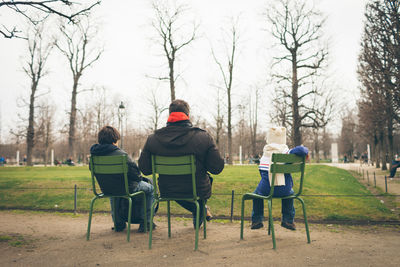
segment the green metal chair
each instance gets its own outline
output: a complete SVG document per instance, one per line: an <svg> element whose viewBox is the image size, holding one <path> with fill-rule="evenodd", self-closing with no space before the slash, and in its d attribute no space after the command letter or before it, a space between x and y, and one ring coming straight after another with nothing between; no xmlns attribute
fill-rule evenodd
<svg viewBox="0 0 400 267"><path fill-rule="evenodd" d="M116 204L115 198L124 198L129 201L128 222L127 237L127 241L130 242L130 230L132 207L132 198L142 197L143 208L144 212L144 229L146 233L147 231L146 200L145 193L141 191L133 193L129 193L128 178L127 174L128 172L127 155L118 155L114 156L90 156L90 165L92 184L93 192L95 196L91 201L87 233L87 240L89 240L93 207L95 200L102 198L114 198L113 204ZM102 193L97 193L96 188L96 179L101 189ZM115 212L115 205L112 210Z"/></svg>
<svg viewBox="0 0 400 267"><path fill-rule="evenodd" d="M190 155L173 157L151 155L152 163L152 172L154 189L154 200L151 211L149 242L149 250L152 246L152 236L154 211L157 203L165 201L167 202L168 231L168 237L171 238L170 206L170 201L183 200L192 202L197 206L196 213L195 238L195 246L194 250L198 249L199 220L199 214L200 210L198 201L200 200L196 192L196 181L195 174L196 172L195 159L194 155ZM160 196L157 184L157 175L187 175L191 174L192 178L192 196L187 198L163 197ZM204 239L206 239L206 209L204 204L203 214L204 228Z"/></svg>
<svg viewBox="0 0 400 267"><path fill-rule="evenodd" d="M306 208L305 204L303 200L300 196L302 192L304 178L305 162L305 157L300 157L293 154L273 154L270 168L270 172L272 175L271 188L269 196L264 196L252 193L248 193L244 194L242 198L241 213L241 222L240 239L243 239L244 211L245 204L245 200L260 199L268 201L269 221L268 219L269 224L268 235L272 232L273 249L276 249L275 233L274 230L272 212L272 199L278 198L279 199L295 199L299 200L302 205L305 225L307 237L307 242L310 243L310 238L306 214ZM286 197L275 197L273 196L275 180L276 173L297 173L299 172L301 173L298 192Z"/></svg>

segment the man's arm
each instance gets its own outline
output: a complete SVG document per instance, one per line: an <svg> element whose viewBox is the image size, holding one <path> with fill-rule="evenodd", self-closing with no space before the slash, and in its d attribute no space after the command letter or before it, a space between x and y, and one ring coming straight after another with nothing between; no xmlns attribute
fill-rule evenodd
<svg viewBox="0 0 400 267"><path fill-rule="evenodd" d="M148 175L152 174L151 155L150 151L148 149L148 139L147 139L138 161L140 170L144 175Z"/></svg>
<svg viewBox="0 0 400 267"><path fill-rule="evenodd" d="M294 148L289 151L289 154L294 154L298 156L304 156L308 155L308 151L309 152L307 147L302 146L298 146Z"/></svg>
<svg viewBox="0 0 400 267"><path fill-rule="evenodd" d="M135 181L139 182L142 180L141 176L140 171L136 163L128 156L127 158L128 168L128 181Z"/></svg>
<svg viewBox="0 0 400 267"><path fill-rule="evenodd" d="M211 136L207 134L209 139L209 147L206 156L206 160L205 164L207 171L208 171L213 174L219 174L224 168L224 161L219 152Z"/></svg>

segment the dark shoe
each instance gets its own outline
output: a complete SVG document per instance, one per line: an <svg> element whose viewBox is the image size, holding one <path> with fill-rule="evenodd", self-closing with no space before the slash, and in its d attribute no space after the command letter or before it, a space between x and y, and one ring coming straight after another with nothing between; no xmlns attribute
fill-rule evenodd
<svg viewBox="0 0 400 267"><path fill-rule="evenodd" d="M138 230L139 233L143 233L145 232L144 229L144 223L140 223ZM147 231L150 231L150 225L148 222L147 227ZM153 223L153 230L155 230L157 226L155 225L157 224Z"/></svg>
<svg viewBox="0 0 400 267"><path fill-rule="evenodd" d="M253 222L251 226L252 231L253 230L262 228L264 226L262 222Z"/></svg>
<svg viewBox="0 0 400 267"><path fill-rule="evenodd" d="M213 219L213 217L208 206L206 206L206 220L209 221Z"/></svg>
<svg viewBox="0 0 400 267"><path fill-rule="evenodd" d="M110 228L114 231L117 232L122 232L126 227L126 222L125 224Z"/></svg>
<svg viewBox="0 0 400 267"><path fill-rule="evenodd" d="M292 223L287 222L283 222L282 221L281 226L290 230L296 230L296 227L294 222Z"/></svg>

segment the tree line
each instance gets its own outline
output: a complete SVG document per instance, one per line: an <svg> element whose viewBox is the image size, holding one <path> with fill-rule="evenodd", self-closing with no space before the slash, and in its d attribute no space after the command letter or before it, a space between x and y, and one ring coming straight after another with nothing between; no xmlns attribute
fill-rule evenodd
<svg viewBox="0 0 400 267"><path fill-rule="evenodd" d="M361 45L361 51L359 57L358 72L360 83L361 97L358 103L359 112L358 117L359 122L358 126L361 134L371 145L374 160L377 167L387 168L387 163L392 161L394 154L400 152L399 141L400 109L400 16L399 12L400 2L395 0L381 0L379 1L370 1L367 5L365 11L365 21Z"/></svg>

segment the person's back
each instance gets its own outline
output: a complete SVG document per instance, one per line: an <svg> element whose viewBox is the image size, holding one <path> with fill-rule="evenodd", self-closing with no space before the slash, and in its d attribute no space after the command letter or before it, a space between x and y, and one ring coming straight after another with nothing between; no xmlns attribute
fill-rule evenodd
<svg viewBox="0 0 400 267"><path fill-rule="evenodd" d="M214 174L220 173L224 167L224 162L219 153L211 136L205 131L197 127L193 127L189 119L188 115L183 112L177 112L171 111L169 117L167 126L158 130L153 134L149 136L144 147L139 159L139 169L146 175L152 174L151 163L151 154L166 156L176 156L194 154L196 159L196 175L198 195L202 198L206 199L211 196L211 184L207 172ZM192 193L191 180L191 176L160 176L159 181L159 185L161 194L166 194L176 196L189 195Z"/></svg>
<svg viewBox="0 0 400 267"><path fill-rule="evenodd" d="M118 141L120 138L119 132L114 128L110 126L105 126L100 131L98 135L98 144L94 144L90 149L90 154L96 156L103 156L126 155L128 154L118 147ZM136 164L129 156L127 156L128 174L128 184L130 193L141 191L144 191L146 196L147 214L148 220L150 216L150 209L153 202L153 187L151 184L144 181ZM124 191L124 184L120 185L116 185L115 182L119 179L113 179L112 175L106 174L98 174L96 177L103 191L112 191L119 190L122 194ZM113 217L117 231L121 231L126 227L125 220L117 216L113 216ZM115 214L120 214L119 209L121 207L120 203L123 199L116 198L116 207ZM144 232L144 227L142 222L139 228L139 232ZM111 197L111 208L113 211L113 203ZM144 212L142 210L142 218Z"/></svg>
<svg viewBox="0 0 400 267"><path fill-rule="evenodd" d="M145 144L139 159L139 169L146 175L152 174L151 155L172 156L177 156L194 154L196 162L196 185L197 195L204 200L208 199L211 195L211 185L212 181L207 172L214 174L220 173L224 167L224 162L211 136L205 131L197 127L193 127L189 119L189 106L184 100L176 100L171 103L169 110L170 114L169 116L167 126L158 130L153 134L149 136ZM192 195L191 175L185 175L174 176L166 175L160 175L159 180L159 187L161 196L178 197L186 197ZM177 202L193 213L193 209L182 202Z"/></svg>

